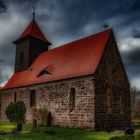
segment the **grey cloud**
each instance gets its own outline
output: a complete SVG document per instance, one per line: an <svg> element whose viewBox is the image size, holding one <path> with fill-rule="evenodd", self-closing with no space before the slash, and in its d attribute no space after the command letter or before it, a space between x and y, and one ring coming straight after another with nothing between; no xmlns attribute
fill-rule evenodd
<svg viewBox="0 0 140 140"><path fill-rule="evenodd" d="M133 28L132 33L133 37L136 38L140 38L140 28L139 30L135 28Z"/></svg>

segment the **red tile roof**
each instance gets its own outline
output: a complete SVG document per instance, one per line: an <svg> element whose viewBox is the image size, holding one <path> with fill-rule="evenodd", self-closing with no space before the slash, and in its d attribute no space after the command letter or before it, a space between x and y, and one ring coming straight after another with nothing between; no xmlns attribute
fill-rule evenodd
<svg viewBox="0 0 140 140"><path fill-rule="evenodd" d="M16 42L28 36L30 36L36 38L45 42L49 44L51 44L44 35L40 29L38 25L35 20L32 20L32 21L27 27L24 31L15 42Z"/></svg>
<svg viewBox="0 0 140 140"><path fill-rule="evenodd" d="M20 87L34 84L46 82L53 81L70 78L84 76L92 74L94 74L99 64L106 45L112 31L113 30L109 29L107 30L90 36L73 42L45 52L39 55L30 67L30 68L24 71L15 73L13 75L8 82L3 88L3 89L7 89L16 87ZM49 74L38 76L42 71L47 71Z"/></svg>

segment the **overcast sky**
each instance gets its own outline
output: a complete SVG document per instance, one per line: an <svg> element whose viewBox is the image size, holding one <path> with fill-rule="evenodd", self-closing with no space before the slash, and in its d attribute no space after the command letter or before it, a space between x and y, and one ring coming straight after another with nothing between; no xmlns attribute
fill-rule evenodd
<svg viewBox="0 0 140 140"><path fill-rule="evenodd" d="M44 33L53 44L50 48L53 48L80 38L82 38L100 31L104 30L103 24L107 24L113 28L116 38L121 55L122 56L124 65L131 84L137 86L140 90L140 0L4 0L0 0L0 71L3 75L0 75L0 83L4 84L3 83L9 79L14 70L15 52L15 46L12 44L22 32L32 19L32 7L36 5L36 20L40 26Z"/></svg>

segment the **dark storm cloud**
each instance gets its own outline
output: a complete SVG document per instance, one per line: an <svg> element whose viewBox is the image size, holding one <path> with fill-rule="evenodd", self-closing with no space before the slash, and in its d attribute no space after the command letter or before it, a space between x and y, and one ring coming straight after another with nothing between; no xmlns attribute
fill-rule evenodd
<svg viewBox="0 0 140 140"><path fill-rule="evenodd" d="M132 31L132 34L134 38L140 38L140 28L139 30L134 28Z"/></svg>
<svg viewBox="0 0 140 140"><path fill-rule="evenodd" d="M134 4L132 5L131 10L131 11L135 12L134 11L140 10L140 1L138 0L134 0Z"/></svg>
<svg viewBox="0 0 140 140"><path fill-rule="evenodd" d="M140 53L140 46L137 45L138 40L140 40L140 31L139 27L140 23L139 17L140 11L140 1L138 0L85 0L8 0L2 1L0 0L0 11L4 11L6 15L0 14L0 28L4 34L0 34L0 60L7 56L4 60L3 66L10 70L3 73L3 79L1 80L6 80L14 68L15 51L15 47L12 43L19 35L24 29L31 20L33 11L32 7L36 5L36 19L43 31L51 41L53 43L53 47L84 37L104 29L104 24L106 24L113 28L119 45L121 44L120 48L126 44L128 48L125 48L123 51L120 49L127 72L130 79L139 76L140 77L139 71L140 67L139 59ZM134 49L128 51L132 44L128 41L123 41L128 39L131 38Z"/></svg>
<svg viewBox="0 0 140 140"><path fill-rule="evenodd" d="M140 38L140 32L138 32L134 34L133 37L136 38Z"/></svg>
<svg viewBox="0 0 140 140"><path fill-rule="evenodd" d="M7 4L12 4L20 6L24 6L21 4L31 4L28 6L34 6L37 2L38 4L39 0L9 0L11 1L7 0L6 1Z"/></svg>
<svg viewBox="0 0 140 140"><path fill-rule="evenodd" d="M0 13L1 13L5 12L7 8L4 2L5 1L0 0Z"/></svg>
<svg viewBox="0 0 140 140"><path fill-rule="evenodd" d="M62 11L64 14L65 18L65 22L67 22L66 26L69 28L74 29L78 29L82 27L86 24L90 22L98 22L99 24L103 23L109 19L113 17L114 18L118 16L127 16L131 13L132 15L133 11L130 9L132 9L137 1L135 0L131 1L133 0L107 0L97 1L93 0L86 2L88 1L82 0L77 0L73 2L73 4L72 5L70 0L69 2L66 0L61 4ZM131 19L127 18L126 20L128 23L129 19L131 22ZM66 12L67 11L69 12Z"/></svg>
<svg viewBox="0 0 140 140"><path fill-rule="evenodd" d="M130 24L133 24L137 19L138 21L139 13L137 8L136 12L132 11L132 10L136 2L138 1L134 0L108 0L97 1L93 0L89 0L88 2L84 0L78 0L74 1L64 0L59 1L53 0L53 2L49 2L50 4L43 5L45 9L49 9L48 14L46 13L51 19L52 14L51 13L54 9L59 13L54 16L58 16L58 20L56 24L60 24L61 22L61 27L57 29L59 35L60 32L62 36L63 35L78 37L82 37L83 33L81 33L84 27L90 25L91 34L103 28L104 23L106 23L110 25L110 27L116 27L118 28L126 26L130 26ZM41 19L45 19L45 12ZM47 16L46 20L46 24L49 19ZM118 16L119 17L121 18L119 20Z"/></svg>

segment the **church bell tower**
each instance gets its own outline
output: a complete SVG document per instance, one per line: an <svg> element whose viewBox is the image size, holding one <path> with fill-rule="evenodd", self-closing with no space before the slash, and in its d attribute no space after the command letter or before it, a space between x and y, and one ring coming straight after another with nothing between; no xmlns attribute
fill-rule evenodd
<svg viewBox="0 0 140 140"><path fill-rule="evenodd" d="M51 44L44 35L40 29L38 25L35 20L35 13L33 13L33 20L31 22L24 31L14 43L15 45L16 43L16 50L15 67L15 72L18 72L23 71L29 68L30 66L39 54L48 50L48 46L51 45Z"/></svg>

